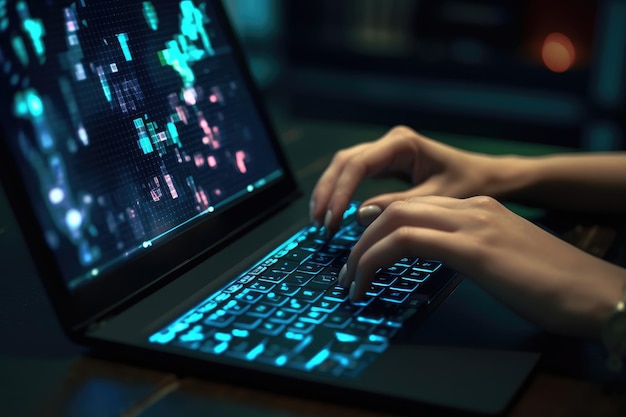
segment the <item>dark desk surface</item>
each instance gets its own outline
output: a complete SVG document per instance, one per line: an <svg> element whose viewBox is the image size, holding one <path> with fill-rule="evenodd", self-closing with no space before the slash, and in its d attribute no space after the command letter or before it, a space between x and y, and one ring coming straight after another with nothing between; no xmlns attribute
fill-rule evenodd
<svg viewBox="0 0 626 417"><path fill-rule="evenodd" d="M51 306L27 259L15 225L0 217L0 266L10 261L25 264L24 278L18 281L4 279L5 273L0 275L0 416L140 416L203 415L250 416L381 416L385 414L342 405L333 404L195 378L180 378L175 375L91 357L80 347L74 345L65 339L53 315ZM626 384L621 377L615 384L603 369L601 348L592 344L548 337L544 359L511 409L510 416L626 416ZM329 163L333 150L361 141L373 139L387 131L384 127L347 125L309 121L291 121L277 117L277 126L287 146L289 156L305 191L310 190L320 171ZM498 152L535 154L565 150L506 142L495 142L474 138L435 136L454 145L470 149ZM571 241L593 250L604 251L601 238L607 229L594 223L573 227L574 223L557 224ZM368 186L367 193L381 192L397 184L382 182ZM516 208L529 216L542 216L541 211ZM623 234L621 245L613 255L623 258Z"/></svg>

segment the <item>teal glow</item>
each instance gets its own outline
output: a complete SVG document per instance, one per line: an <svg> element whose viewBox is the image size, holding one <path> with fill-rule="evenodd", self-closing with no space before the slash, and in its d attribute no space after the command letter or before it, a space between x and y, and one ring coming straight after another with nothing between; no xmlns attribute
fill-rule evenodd
<svg viewBox="0 0 626 417"><path fill-rule="evenodd" d="M313 369L324 361L330 355L330 351L326 348L321 351L317 354L310 360L306 363L305 367L308 371Z"/></svg>
<svg viewBox="0 0 626 417"><path fill-rule="evenodd" d="M14 108L14 112L16 116L21 117L27 117L27 116L29 112L28 107L28 105L23 94L21 93L17 93L15 97Z"/></svg>
<svg viewBox="0 0 626 417"><path fill-rule="evenodd" d="M126 61L132 61L132 57L128 44L128 36L125 32L120 34L116 35L122 49Z"/></svg>
<svg viewBox="0 0 626 417"><path fill-rule="evenodd" d="M355 342L359 340L359 339L356 335L340 332L336 332L335 335L338 341L344 343Z"/></svg>
<svg viewBox="0 0 626 417"><path fill-rule="evenodd" d="M233 329L232 332L231 332L234 337L242 337L244 338L249 336L249 331L244 329Z"/></svg>
<svg viewBox="0 0 626 417"><path fill-rule="evenodd" d="M188 63L188 59L181 51L177 42L172 40L166 43L167 49L160 51L159 56L161 62L171 66L180 75L185 87L192 86L195 80L195 76Z"/></svg>
<svg viewBox="0 0 626 417"><path fill-rule="evenodd" d="M145 126L142 118L138 118L133 121L139 137L138 144L143 153L146 154L150 153L154 151L152 144L146 132Z"/></svg>
<svg viewBox="0 0 626 417"><path fill-rule="evenodd" d="M228 347L228 343L226 342L222 342L214 348L214 353L219 355L220 354L224 352Z"/></svg>
<svg viewBox="0 0 626 417"><path fill-rule="evenodd" d="M29 60L28 55L23 40L20 36L16 36L12 38L12 46L15 53L23 66L27 66L29 64Z"/></svg>
<svg viewBox="0 0 626 417"><path fill-rule="evenodd" d="M171 138L174 144L176 144L179 148L182 147L182 143L180 141L179 134L176 127L174 123L170 122L167 123L167 128Z"/></svg>
<svg viewBox="0 0 626 417"><path fill-rule="evenodd" d="M247 353L249 354L246 355L246 359L251 361L255 359L258 355L262 353L264 349L264 345L263 344L259 344L259 345Z"/></svg>
<svg viewBox="0 0 626 417"><path fill-rule="evenodd" d="M179 74L183 82L185 88L192 86L195 81L195 75L191 68L191 63L199 61L209 56L216 55L212 46L211 41L205 28L204 23L209 21L205 14L203 9L195 6L192 1L184 0L180 2L181 15L180 16L180 33L175 35L174 39L166 42L166 49L159 51L158 57L162 65L169 65ZM199 42L202 44L202 48L198 48L194 43Z"/></svg>
<svg viewBox="0 0 626 417"><path fill-rule="evenodd" d="M202 333L194 332L190 332L186 334L185 334L180 337L181 342L189 342L200 341L204 339L204 335Z"/></svg>
<svg viewBox="0 0 626 417"><path fill-rule="evenodd" d="M102 67L98 67L96 71L97 71L98 76L104 93L107 100L107 101L111 102L112 100L111 91L107 81L106 76Z"/></svg>
<svg viewBox="0 0 626 417"><path fill-rule="evenodd" d="M157 17L156 11L153 5L150 1L144 1L143 4L143 14L146 21L149 27L154 31L158 30L159 22L158 15Z"/></svg>
<svg viewBox="0 0 626 417"><path fill-rule="evenodd" d="M0 31L5 32L8 28L9 23L9 19L7 16L6 6L7 4L6 0L0 0Z"/></svg>
<svg viewBox="0 0 626 417"><path fill-rule="evenodd" d="M39 59L40 64L41 63L45 62L45 46L43 42L43 37L45 34L45 29L43 25L40 20L26 19L23 23L23 28L29 35L35 51Z"/></svg>
<svg viewBox="0 0 626 417"><path fill-rule="evenodd" d="M35 118L42 116L43 112L43 103L41 99L32 89L27 92L27 97L28 107L30 114Z"/></svg>
<svg viewBox="0 0 626 417"><path fill-rule="evenodd" d="M231 334L222 332L216 332L214 336L215 339L221 342L228 342L232 340L232 338Z"/></svg>
<svg viewBox="0 0 626 417"><path fill-rule="evenodd" d="M141 138L137 141L143 153L146 154L153 152L154 150L151 143L149 139L145 138Z"/></svg>
<svg viewBox="0 0 626 417"><path fill-rule="evenodd" d="M15 114L19 117L27 117L38 118L42 116L44 112L44 107L43 102L38 94L34 90L30 89L22 93L18 93L15 95L14 110Z"/></svg>
<svg viewBox="0 0 626 417"><path fill-rule="evenodd" d="M180 2L180 7L182 14L180 24L182 34L184 35L193 41L201 40L205 50L210 55L215 55L215 54L208 35L203 25L204 20L208 21L202 10L194 6L192 1L188 0L184 0Z"/></svg>

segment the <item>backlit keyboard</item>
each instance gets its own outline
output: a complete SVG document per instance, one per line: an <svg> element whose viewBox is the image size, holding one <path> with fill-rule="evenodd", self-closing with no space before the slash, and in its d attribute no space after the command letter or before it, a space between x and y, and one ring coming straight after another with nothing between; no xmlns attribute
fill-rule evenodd
<svg viewBox="0 0 626 417"><path fill-rule="evenodd" d="M403 326L410 320L417 318L438 293L453 279L455 273L444 267L440 261L416 258L403 258L390 267L380 269L370 287L364 300L356 303L348 300L348 290L337 285L338 272L346 262L350 251L364 230L355 220L356 202L345 213L340 231L330 240L324 239L318 230L312 227L302 229L249 270L178 319L149 338L150 342L169 345L213 355L223 355L247 361L253 361L305 371L322 372L348 377L356 377L402 333Z"/></svg>

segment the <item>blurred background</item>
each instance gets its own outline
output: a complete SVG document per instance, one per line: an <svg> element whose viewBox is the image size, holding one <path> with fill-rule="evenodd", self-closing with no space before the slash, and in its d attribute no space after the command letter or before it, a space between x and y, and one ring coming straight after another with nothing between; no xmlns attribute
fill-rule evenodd
<svg viewBox="0 0 626 417"><path fill-rule="evenodd" d="M268 100L280 101L291 116L385 125L405 124L421 131L437 131L546 144L598 151L626 149L626 0L314 0L223 0L251 64L254 75Z"/></svg>

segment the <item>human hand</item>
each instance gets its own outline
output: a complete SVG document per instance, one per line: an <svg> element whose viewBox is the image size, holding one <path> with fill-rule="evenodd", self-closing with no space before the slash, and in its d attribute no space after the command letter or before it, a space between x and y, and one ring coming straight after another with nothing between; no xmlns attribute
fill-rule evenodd
<svg viewBox="0 0 626 417"><path fill-rule="evenodd" d="M353 249L339 279L340 286L349 287L352 300L360 300L369 287L377 269L393 264L396 260L406 256L442 260L446 265L472 279L499 300L526 319L550 331L571 335L598 338L601 324L611 312L622 294L626 279L626 273L623 269L592 256L561 240L510 211L491 197L480 196L465 199L431 196L393 202L371 223Z"/></svg>
<svg viewBox="0 0 626 417"><path fill-rule="evenodd" d="M361 207L368 207L359 211L361 223L367 224L392 202L419 196L436 195L455 197L467 197L482 194L489 194L488 186L492 183L493 173L500 169L495 158L460 150L435 141L424 136L405 126L397 126L376 141L363 143L337 152L331 163L320 178L312 194L310 214L312 221L319 226L324 224L330 236L335 233L344 211L347 207L360 183L365 179L399 174L407 178L414 187L403 192L383 194L364 201Z"/></svg>

